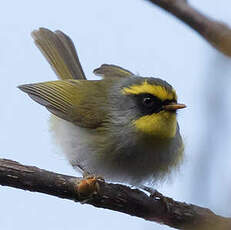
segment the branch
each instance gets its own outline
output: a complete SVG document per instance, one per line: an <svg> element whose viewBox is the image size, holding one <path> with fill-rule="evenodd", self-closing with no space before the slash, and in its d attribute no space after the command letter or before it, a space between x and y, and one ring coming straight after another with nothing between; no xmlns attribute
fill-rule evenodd
<svg viewBox="0 0 231 230"><path fill-rule="evenodd" d="M175 16L188 25L196 31L201 35L214 47L227 56L231 56L231 29L225 24L221 22L217 21L205 16L201 13L189 5L186 0L147 0L150 2L159 6Z"/></svg>
<svg viewBox="0 0 231 230"><path fill-rule="evenodd" d="M157 192L152 197L139 190L130 188L124 185L107 183L99 179L93 178L83 179L55 173L40 169L36 167L23 165L11 160L4 159L0 159L0 185L13 187L34 192L39 192L79 202L90 204L96 207L105 208L125 213L142 218L146 220L153 221L171 226L175 228L188 230L197 229L213 229L226 230L231 229L231 219L216 215L208 209L193 205L175 201L171 198L165 197L161 194Z"/></svg>

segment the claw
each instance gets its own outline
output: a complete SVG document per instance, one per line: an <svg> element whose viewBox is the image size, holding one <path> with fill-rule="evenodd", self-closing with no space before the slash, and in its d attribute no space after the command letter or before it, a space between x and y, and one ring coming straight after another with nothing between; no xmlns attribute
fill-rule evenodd
<svg viewBox="0 0 231 230"><path fill-rule="evenodd" d="M159 192L155 189L142 185L143 186L140 186L141 189L148 192L149 194L150 192L150 197L155 198L153 199L157 199L164 203L165 207L168 213L170 210L169 200L170 202L171 200L171 199L164 196Z"/></svg>

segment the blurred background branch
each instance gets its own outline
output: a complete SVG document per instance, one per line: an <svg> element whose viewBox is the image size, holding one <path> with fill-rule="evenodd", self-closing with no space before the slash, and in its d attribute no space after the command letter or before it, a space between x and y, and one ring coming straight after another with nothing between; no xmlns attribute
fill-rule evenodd
<svg viewBox="0 0 231 230"><path fill-rule="evenodd" d="M90 204L96 207L105 208L125 213L142 218L146 220L162 223L175 228L180 229L193 230L191 229L227 230L231 228L231 219L218 216L208 209L193 205L175 201L171 198L165 197L161 194L157 192L151 196L146 195L145 193L137 189L132 189L126 186L118 184L110 184L100 180L96 180L95 178L83 179L51 172L30 166L26 166L14 161L4 159L0 159L0 184L7 186L14 187L35 192L39 192L63 198L85 203Z"/></svg>
<svg viewBox="0 0 231 230"><path fill-rule="evenodd" d="M164 9L175 16L188 25L196 31L206 39L211 45L224 54L231 57L231 30L229 26L221 22L212 19L204 15L188 4L188 2L184 0L147 0L150 2Z"/></svg>

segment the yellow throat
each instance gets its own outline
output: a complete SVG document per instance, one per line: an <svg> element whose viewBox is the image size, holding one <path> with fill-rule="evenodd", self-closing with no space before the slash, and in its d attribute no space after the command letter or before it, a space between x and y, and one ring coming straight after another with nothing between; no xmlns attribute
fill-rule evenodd
<svg viewBox="0 0 231 230"><path fill-rule="evenodd" d="M161 138L171 138L175 136L176 132L177 123L176 120L176 115L177 114L166 111L162 111L157 114L147 115L140 118L134 121L133 122L137 130L149 135L152 135Z"/></svg>
<svg viewBox="0 0 231 230"><path fill-rule="evenodd" d="M143 116L133 121L133 125L135 126L137 130L146 134L158 137L159 138L171 138L175 136L176 132L177 123L176 118L176 113L163 110L158 113L155 113L148 115ZM130 94L137 95L144 93L152 94L152 95L156 96L162 100L177 100L177 97L174 89L171 90L173 91L167 91L164 87L157 85L150 84L146 79L142 84L133 85L129 87L125 88L122 89L122 93L126 95Z"/></svg>

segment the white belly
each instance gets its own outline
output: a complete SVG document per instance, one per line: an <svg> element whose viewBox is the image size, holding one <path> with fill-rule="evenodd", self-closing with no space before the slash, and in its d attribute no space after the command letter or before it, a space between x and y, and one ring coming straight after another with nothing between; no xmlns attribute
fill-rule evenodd
<svg viewBox="0 0 231 230"><path fill-rule="evenodd" d="M89 148L88 142L89 143L91 143L91 140L94 138L95 134L94 130L89 130L86 128L82 128L62 119L52 115L50 119L51 123L51 131L54 138L57 144L65 155L68 160L73 166L77 166L77 165L82 169L88 168L88 159L93 152Z"/></svg>
<svg viewBox="0 0 231 230"><path fill-rule="evenodd" d="M53 116L51 118L51 130L56 142L61 148L66 157L77 170L79 166L83 170L96 175L103 176L105 179L117 182L126 182L135 185L142 183L148 179L152 183L169 173L169 169L176 167L181 160L183 149L183 145L181 146L181 150L177 150L174 152L170 151L177 142L172 142L169 146L166 142L165 148L159 148L155 144L155 148L147 149L146 145L140 146L133 146L132 158L123 158L123 162L120 162L121 159L111 158L114 159L110 161L110 154L115 154L111 151L105 153L107 155L98 157L103 151L99 147L98 149L91 147L91 144L95 142L97 136L100 141L99 134L94 130L80 127L57 117ZM126 148L126 153L122 151L122 154L126 154L130 149ZM121 153L114 152L118 155ZM166 167L164 171L162 167Z"/></svg>

